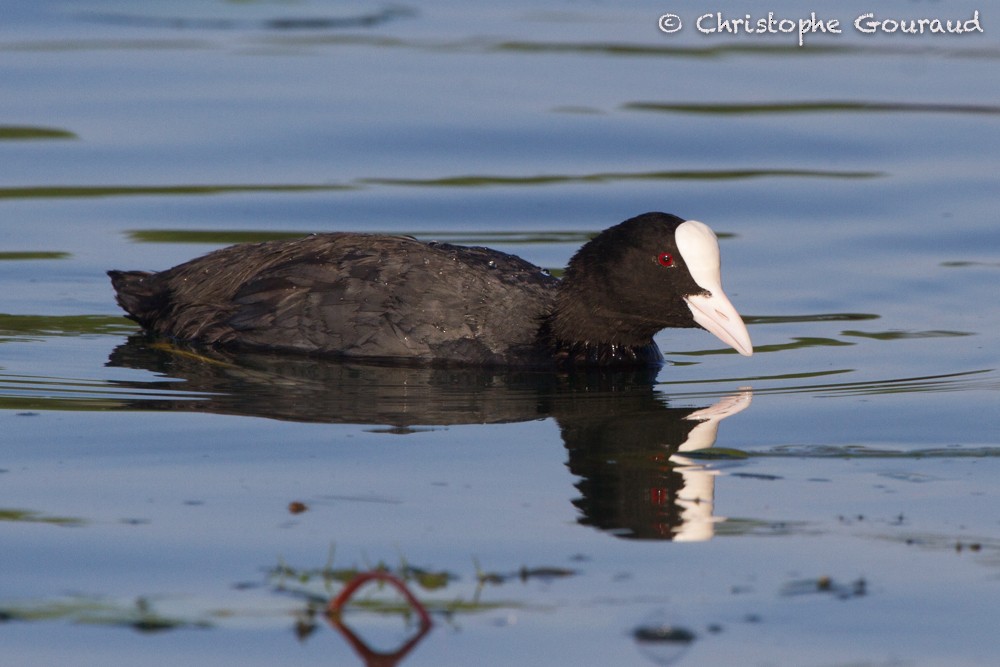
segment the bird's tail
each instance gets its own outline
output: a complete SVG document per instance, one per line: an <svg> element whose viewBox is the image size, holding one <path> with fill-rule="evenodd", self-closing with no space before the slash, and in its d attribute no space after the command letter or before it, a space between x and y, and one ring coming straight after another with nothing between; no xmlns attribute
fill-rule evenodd
<svg viewBox="0 0 1000 667"><path fill-rule="evenodd" d="M126 312L128 317L145 326L154 321L159 316L166 304L166 295L155 278L156 274L142 271L122 271L112 270L107 272L116 292L116 299L118 303Z"/></svg>

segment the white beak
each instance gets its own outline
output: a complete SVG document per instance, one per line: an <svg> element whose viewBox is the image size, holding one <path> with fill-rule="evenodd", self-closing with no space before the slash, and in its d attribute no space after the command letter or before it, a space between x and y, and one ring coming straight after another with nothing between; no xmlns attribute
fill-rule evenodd
<svg viewBox="0 0 1000 667"><path fill-rule="evenodd" d="M752 344L746 327L740 316L726 296L720 289L710 295L692 295L684 298L692 312L695 322L744 356L751 356L753 352Z"/></svg>
<svg viewBox="0 0 1000 667"><path fill-rule="evenodd" d="M694 281L705 290L705 294L688 295L684 298L692 313L696 323L745 356L751 356L753 351L749 334L742 319L723 291L721 284L721 263L717 238L712 230L703 223L691 220L679 225L675 233L678 248Z"/></svg>

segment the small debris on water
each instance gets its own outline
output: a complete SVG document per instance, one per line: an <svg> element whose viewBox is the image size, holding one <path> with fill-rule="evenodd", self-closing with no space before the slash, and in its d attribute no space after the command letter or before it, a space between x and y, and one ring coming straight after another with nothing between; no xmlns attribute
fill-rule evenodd
<svg viewBox="0 0 1000 667"><path fill-rule="evenodd" d="M805 595L819 593L832 595L839 599L849 599L863 596L867 594L867 582L863 577L849 583L840 583L825 574L816 578L791 581L782 588L781 594L787 596Z"/></svg>
<svg viewBox="0 0 1000 667"><path fill-rule="evenodd" d="M683 627L668 626L641 626L634 629L633 636L637 641L642 642L684 643L686 644L694 641L697 637L695 633Z"/></svg>

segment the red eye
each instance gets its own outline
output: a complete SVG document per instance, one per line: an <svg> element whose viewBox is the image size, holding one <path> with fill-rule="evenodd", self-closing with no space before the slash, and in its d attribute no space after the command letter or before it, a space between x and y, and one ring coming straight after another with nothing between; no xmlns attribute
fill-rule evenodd
<svg viewBox="0 0 1000 667"><path fill-rule="evenodd" d="M668 267L672 267L674 264L674 259L672 255L665 252L658 255L658 262L661 266Z"/></svg>

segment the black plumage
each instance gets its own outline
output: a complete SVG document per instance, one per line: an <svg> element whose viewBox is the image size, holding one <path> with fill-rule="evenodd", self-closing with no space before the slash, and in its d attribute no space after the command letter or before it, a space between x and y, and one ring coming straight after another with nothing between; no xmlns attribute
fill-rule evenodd
<svg viewBox="0 0 1000 667"><path fill-rule="evenodd" d="M219 346L338 356L481 365L542 366L573 364L646 365L662 360L651 336L664 327L696 327L684 296L704 292L687 270L673 232L685 221L668 214L650 213L626 221L597 235L572 258L562 281L519 257L489 249L419 241L410 237L351 233L318 234L298 239L229 246L162 272L109 271L119 304L149 333ZM667 267L657 258L670 255L673 265Z"/></svg>

